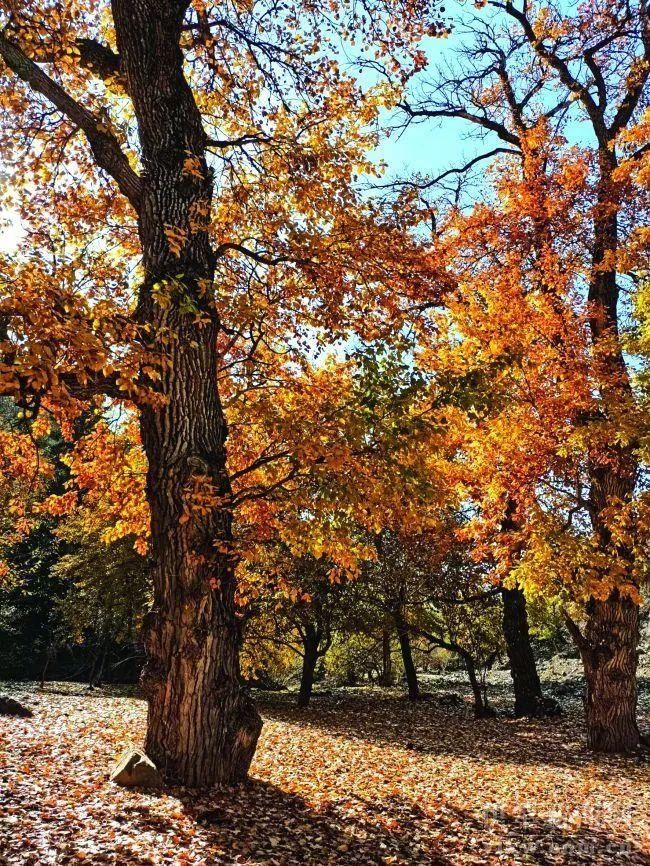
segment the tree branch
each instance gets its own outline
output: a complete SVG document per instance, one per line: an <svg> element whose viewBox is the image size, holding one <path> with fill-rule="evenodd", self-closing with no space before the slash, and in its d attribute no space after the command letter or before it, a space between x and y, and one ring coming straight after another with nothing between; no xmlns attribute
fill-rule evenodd
<svg viewBox="0 0 650 866"><path fill-rule="evenodd" d="M272 462L276 460L289 457L292 453L288 450L285 450L278 453L267 455L260 457L244 468L233 473L230 477L231 482Z"/></svg>
<svg viewBox="0 0 650 866"><path fill-rule="evenodd" d="M496 147L490 151L479 155L471 159L462 167L448 169L433 179L419 183L413 180L394 181L389 183L375 185L374 188L382 189L400 187L410 187L421 190L429 189L441 182L451 175L460 175L464 174L480 162L500 154L520 155L519 150L501 147ZM434 306L435 304L420 305L419 309L426 309L427 306Z"/></svg>
<svg viewBox="0 0 650 866"><path fill-rule="evenodd" d="M520 147L520 140L518 136L511 132L502 124L489 118L478 115L461 108L441 108L437 109L413 108L408 102L400 102L399 107L412 118L420 117L435 118L452 117L467 120L497 134L503 140L517 147Z"/></svg>
<svg viewBox="0 0 650 866"><path fill-rule="evenodd" d="M233 139L216 139L208 138L206 141L206 147L220 149L227 149L233 147L244 147L249 144L262 143L268 143L272 140L269 136L262 133L257 134L252 133L245 134Z"/></svg>
<svg viewBox="0 0 650 866"><path fill-rule="evenodd" d="M108 173L116 182L120 190L132 204L139 212L142 194L142 180L131 167L127 158L114 135L101 126L101 122L90 112L82 106L36 64L25 55L21 48L0 33L0 55L12 71L35 91L44 97L85 133L97 165Z"/></svg>
<svg viewBox="0 0 650 866"><path fill-rule="evenodd" d="M605 144L608 139L608 131L605 124L603 113L599 108L588 89L574 77L569 68L568 63L553 50L546 47L542 38L537 36L527 15L525 5L523 11L516 8L511 0L507 0L503 3L490 0L490 5L503 11L519 23L528 42L538 56L557 72L559 79L571 93L575 93L581 100L592 122L593 128L600 143Z"/></svg>
<svg viewBox="0 0 650 866"><path fill-rule="evenodd" d="M452 641L448 641L441 637L433 634L424 629L410 624L407 629L416 636L422 637L431 644L457 654L464 658L470 655L467 650L462 647L458 644Z"/></svg>
<svg viewBox="0 0 650 866"><path fill-rule="evenodd" d="M310 260L304 259L298 259L288 256L272 256L252 250L242 244L231 242L226 242L219 245L216 249L214 255L215 259L221 258L226 252L231 251L239 252L259 263L271 266L283 263L305 264Z"/></svg>
<svg viewBox="0 0 650 866"><path fill-rule="evenodd" d="M576 622L572 618L564 607L563 607L561 612L566 624L568 630L583 659L590 663L592 662L594 654L594 649L587 639L585 638Z"/></svg>
<svg viewBox="0 0 650 866"><path fill-rule="evenodd" d="M610 139L614 139L627 124L631 118L638 104L650 74L650 19L648 15L647 3L643 0L640 4L640 12L642 23L642 39L644 50L643 60L644 64L642 68L634 69L631 78L631 82L609 128Z"/></svg>
<svg viewBox="0 0 650 866"><path fill-rule="evenodd" d="M491 589L460 598L442 597L433 596L429 599L430 603L437 604L457 604L462 605L478 601L485 601L500 594L502 588L498 587L495 587Z"/></svg>

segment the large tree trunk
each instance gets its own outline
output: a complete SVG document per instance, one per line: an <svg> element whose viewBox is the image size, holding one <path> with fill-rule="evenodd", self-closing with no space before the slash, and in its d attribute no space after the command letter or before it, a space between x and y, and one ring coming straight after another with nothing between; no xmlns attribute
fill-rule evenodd
<svg viewBox="0 0 650 866"><path fill-rule="evenodd" d="M525 596L519 586L511 589L503 587L501 591L503 602L503 630L515 696L515 716L537 717L545 715L546 703L542 693L541 685L531 644Z"/></svg>
<svg viewBox="0 0 650 866"><path fill-rule="evenodd" d="M213 293L214 255L207 230L212 203L212 178L205 159L206 138L197 106L183 73L183 58L179 43L186 3L157 0L112 0L119 54L138 122L144 183L139 219L145 278L137 304L143 344L157 375L143 374L143 384L151 387L152 399L141 408L141 437L148 461L147 494L151 515L151 547L154 606L145 623L146 664L142 678L149 705L146 750L167 778L195 788L236 781L247 774L262 722L239 682L239 630L235 610L235 583L228 498L230 493L225 450L226 428L217 388L217 339L219 324ZM169 229L179 232L178 245L169 245ZM200 495L202 508L192 507Z"/></svg>
<svg viewBox="0 0 650 866"><path fill-rule="evenodd" d="M399 617L396 622L396 626L407 684L408 690L408 696L411 701L417 701L420 697L419 685L415 666L413 660L410 635L407 625Z"/></svg>
<svg viewBox="0 0 650 866"><path fill-rule="evenodd" d="M585 711L589 746L596 751L616 753L632 751L639 746L640 736L636 718L637 696L636 675L639 632L639 606L626 597L614 591L606 601L592 599L588 605L588 621L585 633L586 642L581 647L586 679Z"/></svg>
<svg viewBox="0 0 650 866"><path fill-rule="evenodd" d="M581 654L586 681L585 700L585 716L588 744L593 750L611 753L627 753L641 746L642 740L637 723L637 686L638 646L640 635L638 603L615 588L605 600L591 598L586 607L587 619L584 635L574 626L570 629Z"/></svg>
<svg viewBox="0 0 650 866"><path fill-rule="evenodd" d="M641 741L636 719L637 695L636 674L638 659L639 607L631 598L615 587L606 600L592 598L587 605L587 622L584 638L578 636L577 643L582 655L587 683L585 706L588 742L594 750L609 752L626 752L637 747ZM602 144L599 150L599 173L598 207L595 211L592 270L589 292L591 337L601 376L599 386L605 414L614 407L616 412L634 400L619 336L618 319L618 287L615 267L618 242L616 187L612 179L617 164L614 151ZM619 572L616 583L636 592L633 550L613 540L606 515L613 502L629 502L634 494L638 465L633 445L612 442L606 454L598 453L589 462L591 514L592 525L600 546L605 553L616 558L618 567L624 563L627 572L622 580Z"/></svg>
<svg viewBox="0 0 650 866"><path fill-rule="evenodd" d="M197 513L187 492L196 486L209 495L226 498L229 492L223 444L225 430L217 395L214 341L202 342L197 349L187 348L191 341L181 338L174 353L172 372L166 382L171 397L167 406L142 412L142 438L149 462L147 493L151 510L151 538L155 608L147 617L145 636L147 662L141 679L149 701L146 751L168 778L192 787L207 787L219 782L233 782L246 776L262 722L239 682L239 629L235 613L235 585L233 556L227 549L231 534L229 511L215 505Z"/></svg>

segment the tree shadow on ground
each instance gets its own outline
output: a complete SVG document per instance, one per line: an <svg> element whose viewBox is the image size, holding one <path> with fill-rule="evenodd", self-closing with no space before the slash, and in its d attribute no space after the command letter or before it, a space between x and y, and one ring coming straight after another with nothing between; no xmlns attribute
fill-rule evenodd
<svg viewBox="0 0 650 866"><path fill-rule="evenodd" d="M450 710L437 705L435 700L412 703L400 697L373 694L369 697L356 693L350 693L343 696L322 697L303 710L294 705L295 696L274 694L257 697L263 715L267 719L321 729L329 733L383 745L392 745L427 754L440 754L525 765L593 766L602 769L610 765L619 769L629 761L647 761L647 754L629 757L604 757L588 752L584 740L584 723L581 713L573 712L562 717L536 720L506 718L474 719L469 713Z"/></svg>
<svg viewBox="0 0 650 866"><path fill-rule="evenodd" d="M252 779L240 785L201 796L182 790L168 791L181 802L186 822L170 831L170 816L143 805L126 806L113 820L123 821L132 839L159 838L163 847L173 831L173 863L238 864L275 864L279 866L452 866L461 863L528 863L543 866L575 866L580 863L601 866L624 862L633 866L647 866L650 860L639 844L618 833L608 833L596 826L604 816L588 814L538 816L522 810L508 813L486 804L481 813L449 808L441 809L422 807L393 794L379 802L359 800L313 808L304 799L266 782ZM126 860L119 849L85 856L84 862L92 865L125 863L148 866L153 862L150 856L134 854L131 847Z"/></svg>
<svg viewBox="0 0 650 866"><path fill-rule="evenodd" d="M636 842L631 828L629 837L617 832L607 832L598 826L601 822L606 825L608 815L584 808L583 804L577 804L570 814L559 809L554 814L544 817L522 808L513 813L487 806L479 818L468 812L457 810L457 818L475 837L488 843L480 846L480 856L488 862L528 863L543 866L575 866L579 864L630 864L634 866L648 866L650 859L649 851ZM633 816L628 821L633 825Z"/></svg>
<svg viewBox="0 0 650 866"><path fill-rule="evenodd" d="M173 863L238 864L274 864L281 866L383 866L390 864L407 864L411 866L452 866L453 861L440 852L427 831L432 819L417 805L392 800L374 811L360 801L365 813L352 814L331 804L315 810L302 798L261 780L250 779L238 785L202 795L194 794L184 789L170 789L157 795L164 799L168 794L181 802L187 820L182 826L177 823L173 830ZM170 820L167 814L135 802L111 817L113 822L123 823L131 839L161 839L160 852L170 834ZM133 864L137 866L152 866L151 856L134 854L130 846L121 847L113 842L113 851L88 853L83 858L85 864ZM74 862L65 859L65 853L61 863Z"/></svg>
<svg viewBox="0 0 650 866"><path fill-rule="evenodd" d="M233 789L202 799L189 798L184 802L187 813L204 829L212 849L227 862L238 855L241 862L295 864L327 864L331 866L348 866L352 864L382 864L391 863L430 864L434 866L448 866L451 862L427 840L426 825L430 817L416 804L401 802L398 809L388 804L371 815L367 803L356 803L364 809L342 809L335 804L326 804L320 809L313 808L302 798L261 780L251 779Z"/></svg>
<svg viewBox="0 0 650 866"><path fill-rule="evenodd" d="M580 746L560 760L555 753L566 746L568 728L578 729L579 720L515 723L500 719L477 722L467 716L442 710L434 701L413 705L393 694L350 692L319 698L309 710L299 710L290 703L296 696L267 696L260 701L267 720L282 719L288 723L270 736L275 765L282 773L276 784L254 779L237 787L200 795L176 787L156 791L130 791L103 783L104 769L114 752L113 719L117 704L96 703L85 717L73 714L82 701L56 698L49 714L71 716L58 731L63 743L46 738L46 753L35 725L26 723L24 743L17 740L12 763L14 782L9 801L22 806L20 821L3 838L0 821L0 862L16 866L69 866L82 860L93 866L134 866L243 864L273 866L450 866L505 863L606 866L616 863L650 864L642 846L643 823L628 804L636 801L636 786L625 810L613 801L611 817L601 797L579 796L596 779L622 777L632 766L630 761L591 758ZM365 743L379 743L414 752L413 761L381 751L370 757L370 776L350 779L349 785L332 785L326 755L337 756L338 737L357 740L361 755ZM552 771L518 787L517 772L503 765L515 762L577 764L569 799L549 797L537 796L540 786L555 785ZM500 781L495 787L482 783L482 767L460 762L473 753L494 759L489 773ZM292 774L291 747L295 758L304 756L304 772L310 779L306 786ZM422 760L422 781L400 780L399 767L418 777ZM458 762L427 760L427 754L458 755ZM469 791L456 791L454 780L469 774ZM141 731L143 716L138 706L130 717ZM108 737L97 737L97 721L108 727ZM336 763L345 771L347 743ZM86 757L78 768L77 743ZM54 851L57 860L47 859L45 850ZM25 839L34 842L27 853ZM283 737L289 754L283 754Z"/></svg>
<svg viewBox="0 0 650 866"><path fill-rule="evenodd" d="M25 683L25 691L37 696L58 695L66 697L111 698L127 698L145 701L145 698L137 684L105 684L90 688L87 682L67 681L58 681L53 683L37 684Z"/></svg>

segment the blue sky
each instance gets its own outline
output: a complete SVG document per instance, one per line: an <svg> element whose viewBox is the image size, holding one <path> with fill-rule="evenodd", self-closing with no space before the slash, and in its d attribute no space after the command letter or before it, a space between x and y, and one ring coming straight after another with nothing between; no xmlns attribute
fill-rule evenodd
<svg viewBox="0 0 650 866"><path fill-rule="evenodd" d="M400 136L396 132L380 146L377 152L378 159L384 160L389 165L389 174L402 176L414 172L425 174L438 173L453 165L458 165L465 156L469 159L478 153L484 144L468 134L472 132L472 125L461 120L447 118L441 121L429 120L419 123L413 123ZM452 57L461 39L460 32L452 30L451 35L445 38L428 40L426 50L431 66ZM426 70L421 77L426 78Z"/></svg>
<svg viewBox="0 0 650 866"><path fill-rule="evenodd" d="M463 165L471 158L501 144L496 135L481 138L475 125L459 119L447 118L414 123L400 136L395 133L377 149L377 158L388 163L388 176L404 177L412 173L435 175L453 166ZM420 86L437 66L453 61L456 51L468 37L464 32L463 21L471 17L500 20L509 26L511 22L505 15L487 7L477 11L471 3L460 0L446 0L445 5L453 25L450 35L444 38L426 40L423 46L429 59L429 68L412 80L410 87L413 91L411 98L415 104ZM571 108L565 132L577 143L588 143L591 139L591 130L585 121L578 103ZM575 12L576 0L561 0L555 4L567 15Z"/></svg>

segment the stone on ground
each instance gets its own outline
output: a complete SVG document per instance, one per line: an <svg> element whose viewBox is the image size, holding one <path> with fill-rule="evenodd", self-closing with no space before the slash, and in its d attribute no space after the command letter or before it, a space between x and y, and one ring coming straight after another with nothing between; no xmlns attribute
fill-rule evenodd
<svg viewBox="0 0 650 866"><path fill-rule="evenodd" d="M33 714L30 709L24 706L14 699L0 695L0 715L8 716L27 717L31 717Z"/></svg>
<svg viewBox="0 0 650 866"><path fill-rule="evenodd" d="M155 765L144 752L131 748L125 751L115 764L110 773L110 780L121 786L130 787L161 787L162 779Z"/></svg>

